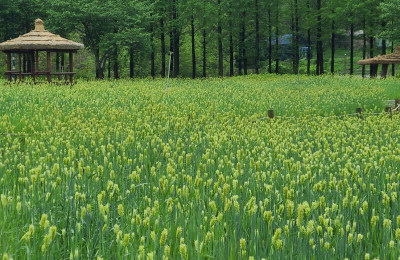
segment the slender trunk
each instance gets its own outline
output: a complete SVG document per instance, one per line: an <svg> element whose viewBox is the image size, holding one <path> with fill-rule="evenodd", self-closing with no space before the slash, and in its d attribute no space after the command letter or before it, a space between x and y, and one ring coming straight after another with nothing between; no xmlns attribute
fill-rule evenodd
<svg viewBox="0 0 400 260"><path fill-rule="evenodd" d="M133 78L134 76L134 51L132 47L129 50L129 74L130 78Z"/></svg>
<svg viewBox="0 0 400 260"><path fill-rule="evenodd" d="M154 36L154 30L153 25L151 25L150 30L150 43L151 51L150 55L151 67L150 69L152 79L153 78L155 77L155 59Z"/></svg>
<svg viewBox="0 0 400 260"><path fill-rule="evenodd" d="M392 75L394 78L395 74L395 64L392 64ZM392 54L394 51L394 44L392 40L391 50Z"/></svg>
<svg viewBox="0 0 400 260"><path fill-rule="evenodd" d="M366 41L367 41L365 32L366 28L366 23L364 19L363 21L363 43L362 54L362 58L365 59L366 57ZM362 77L365 77L365 65L362 65Z"/></svg>
<svg viewBox="0 0 400 260"><path fill-rule="evenodd" d="M165 42L164 25L164 21L162 17L160 20L160 27L161 35L160 33L161 51L161 77L164 78L165 76L166 64L165 60L166 50Z"/></svg>
<svg viewBox="0 0 400 260"><path fill-rule="evenodd" d="M194 16L192 12L191 19L191 37L192 47L192 77L193 79L196 78L196 60L195 43L195 33L194 20Z"/></svg>
<svg viewBox="0 0 400 260"><path fill-rule="evenodd" d="M206 77L206 42L207 44L206 39L206 31L207 30L203 29L202 36L203 39L202 40L203 57L203 62L202 62L203 67L202 76L205 77Z"/></svg>
<svg viewBox="0 0 400 260"><path fill-rule="evenodd" d="M243 34L242 29L239 34L239 40L238 61L238 74L241 75L242 75L243 63Z"/></svg>
<svg viewBox="0 0 400 260"><path fill-rule="evenodd" d="M94 52L95 57L96 73L96 79L104 79L104 73L103 69L101 65L100 58L100 53L98 49L97 48Z"/></svg>
<svg viewBox="0 0 400 260"><path fill-rule="evenodd" d="M353 75L354 73L354 25L355 24L351 23L350 30L350 75Z"/></svg>
<svg viewBox="0 0 400 260"><path fill-rule="evenodd" d="M119 72L118 55L118 48L115 44L114 51L113 60L114 64L113 65L114 79L119 79Z"/></svg>
<svg viewBox="0 0 400 260"><path fill-rule="evenodd" d="M230 21L230 31L229 42L229 46L230 66L230 71L229 75L232 76L234 76L234 50L233 41L232 28L232 24Z"/></svg>
<svg viewBox="0 0 400 260"><path fill-rule="evenodd" d="M111 77L111 58L109 58L107 59L108 63L107 61L108 65L107 66L108 76L107 74L109 80Z"/></svg>
<svg viewBox="0 0 400 260"><path fill-rule="evenodd" d="M268 72L271 73L272 73L272 29L271 12L271 8L269 5L268 12Z"/></svg>
<svg viewBox="0 0 400 260"><path fill-rule="evenodd" d="M255 53L255 73L258 74L259 74L259 68L260 52L260 48L259 46L260 42L259 23L258 0L255 0Z"/></svg>
<svg viewBox="0 0 400 260"><path fill-rule="evenodd" d="M374 54L374 37L370 36L372 37L369 37L370 51L370 58L373 58Z"/></svg>
<svg viewBox="0 0 400 260"><path fill-rule="evenodd" d="M170 37L170 52L174 52L174 40L173 31L172 29L169 33ZM171 71L173 72L174 70L174 55L172 55L171 59L170 70ZM171 76L173 77L174 75L172 74Z"/></svg>
<svg viewBox="0 0 400 260"><path fill-rule="evenodd" d="M333 18L331 27L332 25L331 44L331 73L334 74L335 72L335 21ZM333 13L334 13L333 9L332 12Z"/></svg>
<svg viewBox="0 0 400 260"><path fill-rule="evenodd" d="M386 54L386 46L387 48L386 44L386 40L384 39L382 39L382 49L381 54L384 55ZM382 21L382 28L384 29L386 26L386 22L384 21Z"/></svg>
<svg viewBox="0 0 400 260"><path fill-rule="evenodd" d="M275 73L278 74L279 74L279 1L277 1L276 4L276 23L275 30L275 50Z"/></svg>
<svg viewBox="0 0 400 260"><path fill-rule="evenodd" d="M298 71L300 59L299 54L299 24L298 5L298 0L294 0L294 45L293 68L295 75Z"/></svg>
<svg viewBox="0 0 400 260"><path fill-rule="evenodd" d="M317 0L317 9L318 13L317 20L317 65L316 74L319 75L323 74L324 73L323 62L323 45L321 37L322 37L322 28L321 9L321 0Z"/></svg>
<svg viewBox="0 0 400 260"><path fill-rule="evenodd" d="M174 77L177 77L180 73L180 51L179 47L180 41L180 34L177 27L178 25L178 21L177 3L176 5L177 0L173 0L173 23L174 21L173 30L173 49L174 55L173 53L174 59L173 58L174 64Z"/></svg>
<svg viewBox="0 0 400 260"><path fill-rule="evenodd" d="M221 9L220 4L221 6L221 0L219 0L217 1L218 5L218 23L217 27L218 35L218 73L221 78L223 75L223 52L222 39L222 35L221 16Z"/></svg>

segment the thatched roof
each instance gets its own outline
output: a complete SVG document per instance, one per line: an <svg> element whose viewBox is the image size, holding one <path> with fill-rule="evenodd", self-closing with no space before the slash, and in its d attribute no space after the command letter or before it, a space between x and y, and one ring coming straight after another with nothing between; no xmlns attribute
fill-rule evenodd
<svg viewBox="0 0 400 260"><path fill-rule="evenodd" d="M5 41L7 42L0 43L0 50L6 51L29 50L74 50L83 49L84 45L61 37L58 35L53 34L46 30L45 30L43 22L41 19L35 19L35 29L30 32L11 40Z"/></svg>
<svg viewBox="0 0 400 260"><path fill-rule="evenodd" d="M357 64L360 65L380 64L400 64L400 47L397 47L396 51L390 54L378 56L373 58L365 59L358 61Z"/></svg>

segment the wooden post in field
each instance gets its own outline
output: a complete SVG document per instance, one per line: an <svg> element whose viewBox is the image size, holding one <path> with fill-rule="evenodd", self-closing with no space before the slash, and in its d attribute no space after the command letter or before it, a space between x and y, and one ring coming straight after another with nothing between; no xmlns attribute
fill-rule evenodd
<svg viewBox="0 0 400 260"><path fill-rule="evenodd" d="M268 118L272 118L270 119L274 118L274 110L268 110Z"/></svg>
<svg viewBox="0 0 400 260"><path fill-rule="evenodd" d="M362 119L362 109L360 108L356 108L357 117L361 119Z"/></svg>

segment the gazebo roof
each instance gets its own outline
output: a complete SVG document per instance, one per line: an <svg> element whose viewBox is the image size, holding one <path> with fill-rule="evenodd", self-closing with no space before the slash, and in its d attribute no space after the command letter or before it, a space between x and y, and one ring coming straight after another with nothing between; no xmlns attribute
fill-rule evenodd
<svg viewBox="0 0 400 260"><path fill-rule="evenodd" d="M378 64L399 64L400 62L400 47L397 47L396 51L390 54L378 56L373 58L366 59L360 60L356 63L359 65L363 65Z"/></svg>
<svg viewBox="0 0 400 260"><path fill-rule="evenodd" d="M30 32L20 36L17 38L0 43L0 50L5 51L38 50L74 50L83 49L84 45L61 37L61 36L53 34L45 29L42 19L35 19L35 29Z"/></svg>

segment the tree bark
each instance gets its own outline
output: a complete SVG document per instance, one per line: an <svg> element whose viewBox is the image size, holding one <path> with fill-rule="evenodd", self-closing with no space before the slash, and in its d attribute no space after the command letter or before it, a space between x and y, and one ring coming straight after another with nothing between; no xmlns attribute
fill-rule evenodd
<svg viewBox="0 0 400 260"><path fill-rule="evenodd" d="M317 0L317 13L318 11L317 20L317 66L316 73L317 75L321 75L324 73L323 62L323 51L322 34L322 28L321 9L321 0Z"/></svg>
<svg viewBox="0 0 400 260"><path fill-rule="evenodd" d="M162 17L160 20L160 27L161 35L160 33L161 51L161 71L160 73L162 78L166 77L165 76L166 64L165 59L166 51L165 40L164 25L164 21Z"/></svg>
<svg viewBox="0 0 400 260"><path fill-rule="evenodd" d="M276 13L276 17L275 34L275 69L275 73L278 74L279 74L279 58L280 60L279 53L279 1L277 1L276 4L276 9L277 7Z"/></svg>
<svg viewBox="0 0 400 260"><path fill-rule="evenodd" d="M354 25L355 24L351 23L350 28L350 75L353 75L354 73Z"/></svg>
<svg viewBox="0 0 400 260"><path fill-rule="evenodd" d="M331 38L331 73L334 74L335 72L335 21L333 18L331 28L332 29ZM334 13L334 11L331 12Z"/></svg>
<svg viewBox="0 0 400 260"><path fill-rule="evenodd" d="M271 8L269 5L268 12L268 72L271 73L272 73L272 29L271 12Z"/></svg>
<svg viewBox="0 0 400 260"><path fill-rule="evenodd" d="M206 72L206 53L207 55L206 48L206 43L207 45L206 36L206 31L203 27L202 34L202 39L203 37L202 42L203 55L202 59L203 58L202 64L203 66L202 71L202 75L205 79L206 75L207 77Z"/></svg>
<svg viewBox="0 0 400 260"><path fill-rule="evenodd" d="M223 53L222 38L222 34L221 15L221 0L217 0L218 6L218 23L217 27L218 35L218 73L220 77L223 77Z"/></svg>
<svg viewBox="0 0 400 260"><path fill-rule="evenodd" d="M173 0L173 23L174 21L173 30L173 52L174 60L173 58L174 64L174 68L173 73L174 71L174 77L177 77L180 73L180 34L178 28L178 17L177 4L177 0Z"/></svg>
<svg viewBox="0 0 400 260"><path fill-rule="evenodd" d="M96 73L96 79L104 79L104 72L102 66L101 67L100 53L98 49L95 49L94 53L95 57Z"/></svg>
<svg viewBox="0 0 400 260"><path fill-rule="evenodd" d="M374 56L374 37L370 36L372 37L369 37L370 49L370 58L373 58Z"/></svg>
<svg viewBox="0 0 400 260"><path fill-rule="evenodd" d="M255 0L255 53L255 73L258 74L259 74L259 69L260 51L260 46L259 48L260 43L260 39L259 24L259 15L258 8L259 10L258 1L259 0Z"/></svg>
<svg viewBox="0 0 400 260"><path fill-rule="evenodd" d="M129 74L130 78L133 78L134 76L134 51L132 47L129 50Z"/></svg>
<svg viewBox="0 0 400 260"><path fill-rule="evenodd" d="M119 72L118 55L118 48L115 44L113 58L113 65L114 79L119 79Z"/></svg>
<svg viewBox="0 0 400 260"><path fill-rule="evenodd" d="M299 58L299 24L298 5L298 0L294 0L294 41L293 60L293 71L295 75L298 72L300 56Z"/></svg>
<svg viewBox="0 0 400 260"><path fill-rule="evenodd" d="M196 59L195 42L195 33L194 20L194 16L192 12L191 19L191 35L192 59L192 77L193 79L196 78Z"/></svg>
<svg viewBox="0 0 400 260"><path fill-rule="evenodd" d="M366 57L366 41L367 41L365 32L366 28L366 22L364 18L363 23L363 43L362 54L362 58L365 59ZM362 76L364 79L365 75L365 65L362 65Z"/></svg>
<svg viewBox="0 0 400 260"><path fill-rule="evenodd" d="M150 56L151 66L150 70L151 76L153 79L155 76L155 59L154 36L154 30L153 25L151 25L150 30L150 43L151 51Z"/></svg>

